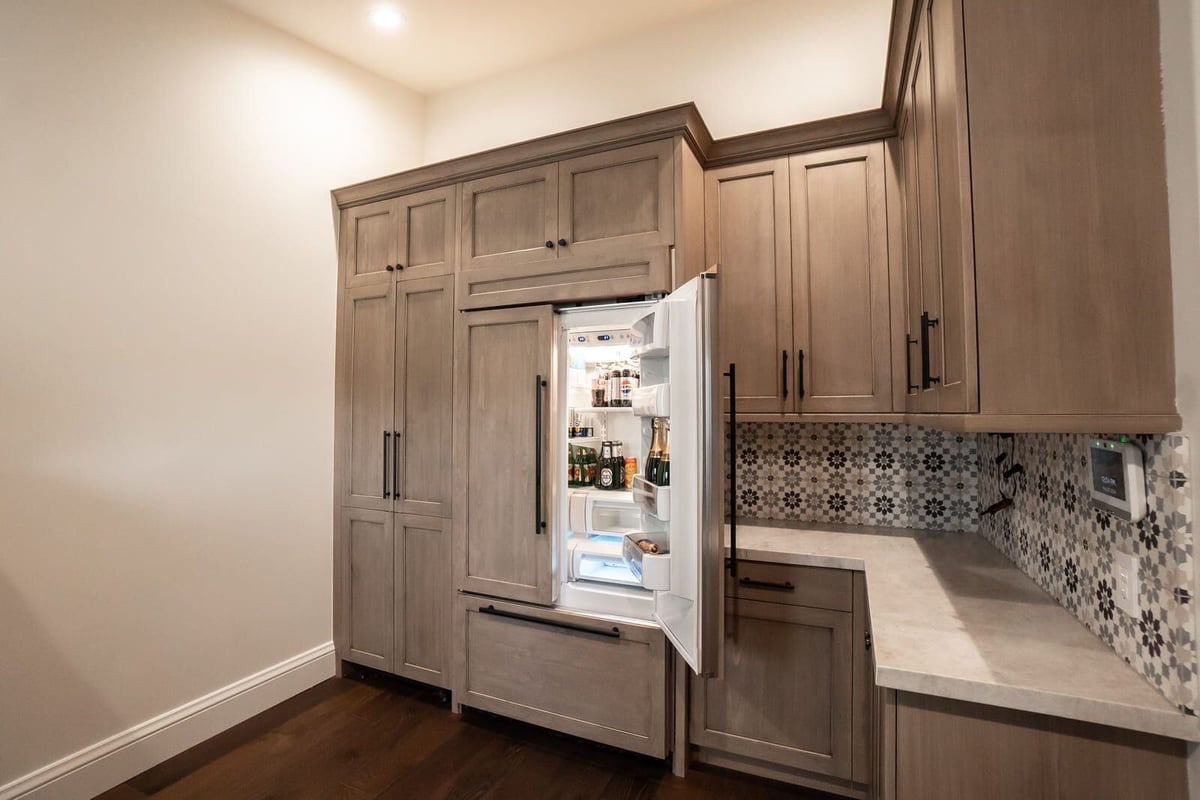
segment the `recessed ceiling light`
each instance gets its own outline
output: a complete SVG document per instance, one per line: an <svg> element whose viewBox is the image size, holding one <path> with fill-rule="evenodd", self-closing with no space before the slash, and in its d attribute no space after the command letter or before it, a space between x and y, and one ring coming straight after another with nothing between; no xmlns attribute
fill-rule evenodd
<svg viewBox="0 0 1200 800"><path fill-rule="evenodd" d="M370 12L369 20L373 27L383 30L395 30L401 27L404 23L404 18L399 11L390 6L381 5L376 7Z"/></svg>

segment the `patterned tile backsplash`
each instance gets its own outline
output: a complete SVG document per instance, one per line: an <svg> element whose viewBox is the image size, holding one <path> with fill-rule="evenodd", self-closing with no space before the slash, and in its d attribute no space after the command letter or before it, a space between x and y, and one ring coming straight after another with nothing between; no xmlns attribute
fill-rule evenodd
<svg viewBox="0 0 1200 800"><path fill-rule="evenodd" d="M1145 453L1149 515L1135 525L1090 506L1088 444L1092 437L1073 434L1021 434L1006 438L995 435L979 436L980 492L985 506L1007 495L1014 505L982 520L978 531L1178 706L1192 714L1197 707L1197 653L1193 615L1195 603L1191 595L1194 577L1193 522L1190 488L1189 440L1179 435L1134 437ZM1130 617L1114 606L1114 552L1130 553L1139 559L1138 616ZM1016 463L1025 471L1005 480L1001 473Z"/></svg>
<svg viewBox="0 0 1200 800"><path fill-rule="evenodd" d="M907 425L849 424L738 423L738 516L831 523L866 524L945 530L976 530L979 502L979 464L976 435L949 433Z"/></svg>

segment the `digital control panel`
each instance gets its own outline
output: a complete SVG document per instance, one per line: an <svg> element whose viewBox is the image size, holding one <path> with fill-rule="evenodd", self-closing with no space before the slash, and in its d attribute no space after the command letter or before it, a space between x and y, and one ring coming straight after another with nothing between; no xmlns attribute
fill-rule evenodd
<svg viewBox="0 0 1200 800"><path fill-rule="evenodd" d="M1091 441L1090 450L1091 497L1092 505L1132 522L1140 521L1147 513L1143 453L1137 445L1124 439L1118 441L1101 439Z"/></svg>

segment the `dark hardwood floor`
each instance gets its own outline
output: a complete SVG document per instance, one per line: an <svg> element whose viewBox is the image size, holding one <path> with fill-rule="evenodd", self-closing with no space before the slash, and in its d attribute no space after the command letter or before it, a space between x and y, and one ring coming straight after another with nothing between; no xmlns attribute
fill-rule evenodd
<svg viewBox="0 0 1200 800"><path fill-rule="evenodd" d="M651 798L828 798L832 796L697 765L684 780L673 777L667 763L614 750L524 724L476 712L453 715L437 690L370 672L357 679L331 679L151 769L101 795L101 800L184 800L188 798L247 800L310 798L356 800L379 798L579 798L583 800Z"/></svg>

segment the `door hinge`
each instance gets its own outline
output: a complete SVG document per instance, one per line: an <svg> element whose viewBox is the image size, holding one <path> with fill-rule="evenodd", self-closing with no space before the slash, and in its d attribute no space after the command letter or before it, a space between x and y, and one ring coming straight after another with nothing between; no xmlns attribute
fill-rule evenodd
<svg viewBox="0 0 1200 800"><path fill-rule="evenodd" d="M873 642L871 633L868 630L865 634L865 649L868 651L871 651Z"/></svg>

